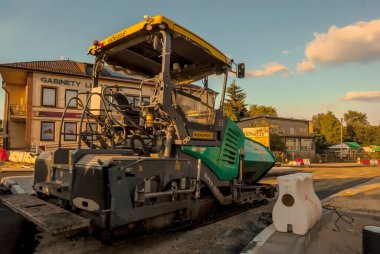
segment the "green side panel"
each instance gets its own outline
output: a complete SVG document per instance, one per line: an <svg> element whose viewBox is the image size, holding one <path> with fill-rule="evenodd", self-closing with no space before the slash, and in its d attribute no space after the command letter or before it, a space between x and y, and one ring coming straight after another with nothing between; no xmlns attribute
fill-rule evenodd
<svg viewBox="0 0 380 254"><path fill-rule="evenodd" d="M244 178L250 182L256 182L260 180L275 164L276 159L268 148L261 144L248 138L245 138L243 132L235 122L228 120L221 147L205 147L183 146L181 148L183 152L202 160L217 176L221 180L230 180L238 176L239 162L239 152L241 148L244 148L244 153L243 170Z"/></svg>
<svg viewBox="0 0 380 254"><path fill-rule="evenodd" d="M239 166L239 154L244 145L244 141L245 137L240 127L232 120L228 119L226 126L226 131L225 129L219 160L218 165L219 169L217 174L219 178L225 180L229 180L238 176Z"/></svg>
<svg viewBox="0 0 380 254"><path fill-rule="evenodd" d="M244 135L242 131L236 123L228 119L225 130L222 145L221 147L204 147L182 146L181 148L183 152L191 155L199 159L204 163L210 168L211 168L220 180L230 180L237 177L238 173L239 159L239 150L243 148L244 142Z"/></svg>
<svg viewBox="0 0 380 254"><path fill-rule="evenodd" d="M248 138L245 138L244 147L244 153L243 172L244 176L249 175L249 182L256 182L260 180L275 164L276 159L269 149L260 143L259 143Z"/></svg>
<svg viewBox="0 0 380 254"><path fill-rule="evenodd" d="M194 157L199 159L216 173L218 172L218 163L221 147L206 147L186 146L182 146L181 148L182 152L186 153Z"/></svg>

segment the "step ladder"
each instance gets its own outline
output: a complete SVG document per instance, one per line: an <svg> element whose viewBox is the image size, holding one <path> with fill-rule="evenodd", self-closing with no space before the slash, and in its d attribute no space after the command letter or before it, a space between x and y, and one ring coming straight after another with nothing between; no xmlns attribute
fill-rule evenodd
<svg viewBox="0 0 380 254"><path fill-rule="evenodd" d="M0 199L3 203L17 213L54 235L60 234L87 228L90 226L90 220L79 216L55 205L42 200L34 196L27 194L19 194L17 195L1 196Z"/></svg>

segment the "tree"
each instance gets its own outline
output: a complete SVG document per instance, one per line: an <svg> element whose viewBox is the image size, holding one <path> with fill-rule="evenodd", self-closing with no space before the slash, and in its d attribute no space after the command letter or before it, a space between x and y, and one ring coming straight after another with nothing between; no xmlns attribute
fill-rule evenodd
<svg viewBox="0 0 380 254"><path fill-rule="evenodd" d="M316 144L318 148L325 148L329 146L329 145L326 140L325 136L319 133L315 133L315 144Z"/></svg>
<svg viewBox="0 0 380 254"><path fill-rule="evenodd" d="M375 145L380 146L380 125L378 126L374 126L375 128L373 139L373 140L372 144Z"/></svg>
<svg viewBox="0 0 380 254"><path fill-rule="evenodd" d="M245 102L246 96L246 94L241 87L236 84L235 80L234 80L227 89L227 96L226 102L224 105L224 114L228 117L232 119L234 121L238 121L240 118L245 116L247 111Z"/></svg>
<svg viewBox="0 0 380 254"><path fill-rule="evenodd" d="M367 132L369 132L369 125L366 114L356 111L349 110L349 111L344 114L344 119L346 123L346 131L345 140L349 141L353 141L357 142L361 144L365 144L369 142Z"/></svg>
<svg viewBox="0 0 380 254"><path fill-rule="evenodd" d="M277 112L276 108L272 107L273 106L269 106L253 104L249 106L249 109L247 113L247 116L267 115L270 116L277 116Z"/></svg>
<svg viewBox="0 0 380 254"><path fill-rule="evenodd" d="M340 138L341 124L331 110L326 113L320 113L312 117L312 122L316 136L316 143L319 148L324 148L327 146L336 144L340 142Z"/></svg>
<svg viewBox="0 0 380 254"><path fill-rule="evenodd" d="M349 110L348 112L344 113L344 120L348 126L348 124L354 124L367 125L369 124L367 118L366 114L356 111Z"/></svg>
<svg viewBox="0 0 380 254"><path fill-rule="evenodd" d="M376 145L380 145L380 126L376 126L368 125L366 126L365 126L361 129L362 131L361 135L357 135L358 143L359 143L363 146Z"/></svg>

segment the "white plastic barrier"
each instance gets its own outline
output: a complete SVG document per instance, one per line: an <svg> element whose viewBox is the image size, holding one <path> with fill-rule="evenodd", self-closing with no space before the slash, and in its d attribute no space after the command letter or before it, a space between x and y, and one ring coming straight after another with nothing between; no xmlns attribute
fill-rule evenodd
<svg viewBox="0 0 380 254"><path fill-rule="evenodd" d="M293 175L295 175L303 177L303 185L305 196L306 201L311 204L313 212L314 223L313 225L321 218L322 212L322 205L314 190L313 185L313 177L311 173L297 173Z"/></svg>
<svg viewBox="0 0 380 254"><path fill-rule="evenodd" d="M9 154L9 161L16 162L22 162L24 158L25 153L18 151L10 151Z"/></svg>
<svg viewBox="0 0 380 254"><path fill-rule="evenodd" d="M321 217L322 209L321 203L314 191L312 183L312 174L308 173L299 173L295 174L278 177L279 191L279 197L273 209L272 216L274 225L277 231L284 232L288 232L288 225L290 225L294 234L301 235L305 235Z"/></svg>
<svg viewBox="0 0 380 254"><path fill-rule="evenodd" d="M10 151L9 154L9 161L21 163L24 163L35 164L35 163L37 156L38 155L29 152L15 151Z"/></svg>
<svg viewBox="0 0 380 254"><path fill-rule="evenodd" d="M26 152L25 154L22 162L31 164L35 164L36 158L37 160L37 155L33 153L28 153Z"/></svg>
<svg viewBox="0 0 380 254"><path fill-rule="evenodd" d="M300 162L294 161L289 161L289 166L299 166L302 164Z"/></svg>

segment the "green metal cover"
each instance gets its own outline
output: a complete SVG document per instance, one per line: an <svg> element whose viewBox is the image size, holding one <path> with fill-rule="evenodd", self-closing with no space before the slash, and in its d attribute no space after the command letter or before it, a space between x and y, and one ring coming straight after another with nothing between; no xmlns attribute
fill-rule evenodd
<svg viewBox="0 0 380 254"><path fill-rule="evenodd" d="M260 143L250 139L246 137L244 144L244 150L243 173L246 174L250 174L249 178L251 182L257 182L275 165L276 159L270 150L266 147Z"/></svg>
<svg viewBox="0 0 380 254"><path fill-rule="evenodd" d="M229 119L228 119L224 136L223 142L221 147L205 147L183 146L181 148L183 152L191 155L202 160L207 166L211 168L220 180L230 180L237 177L238 173L239 159L239 150L243 147L244 143L244 135L242 131L236 123Z"/></svg>
<svg viewBox="0 0 380 254"><path fill-rule="evenodd" d="M220 180L230 180L238 176L239 164L239 155L240 149L244 148L244 152L243 173L249 173L253 174L252 177L255 182L261 179L273 166L275 162L275 158L269 149L259 143L245 137L241 129L235 122L228 120L221 147L204 147L182 146L182 151L195 157L201 159L203 163L210 167Z"/></svg>

